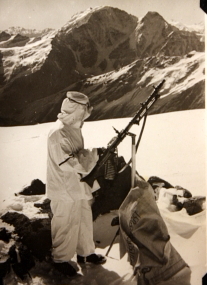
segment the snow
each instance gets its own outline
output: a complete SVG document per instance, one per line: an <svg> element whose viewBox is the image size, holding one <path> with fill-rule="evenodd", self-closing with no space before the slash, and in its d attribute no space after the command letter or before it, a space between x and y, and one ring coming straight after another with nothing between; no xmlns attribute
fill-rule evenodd
<svg viewBox="0 0 207 285"><path fill-rule="evenodd" d="M156 175L174 185L179 185L189 190L194 195L206 196L205 157L205 110L193 110L148 116L146 126L136 158L136 167L139 173L147 179L151 176ZM32 126L10 127L0 127L0 136L1 162L0 169L1 193L0 209L4 209L9 204L20 209L25 201L23 197L14 198L14 193L19 192L25 185L29 185L33 179L41 179L45 184L46 172L46 150L47 134L54 123L47 123ZM206 260L205 241L206 237L205 216L205 211L190 217L184 209L178 212L170 212L164 205L157 203L168 228L171 238L171 242L191 268L192 272L191 285L200 285L202 276L206 273ZM61 284L124 285L130 284L135 285L136 281L132 275L132 269L127 260L127 256L120 260L119 255L118 237L107 258L107 263L101 266L80 268L81 277L74 278L69 281L61 280ZM86 122L83 127L83 133L85 140L85 147L106 147L111 138L116 135L112 126L121 131L132 118L119 119L91 122ZM94 237L97 247L97 253L106 254L108 247L116 232L117 227L111 227L110 223L116 212L99 217L94 223ZM42 265L33 281L33 285L43 285L60 284L50 271L47 271L47 264ZM119 147L119 155L123 155L127 161L131 155L131 138L127 137ZM32 201L28 200L22 211L27 215L34 216L30 206ZM130 130L138 135L142 126L135 126ZM34 276L37 268L31 272Z"/></svg>
<svg viewBox="0 0 207 285"><path fill-rule="evenodd" d="M94 8L89 8L81 12L79 12L72 16L71 18L60 30L64 31L67 30L68 34L73 28L77 28L81 26L86 23L87 23L88 20L94 12L99 10L103 8L102 6L98 6Z"/></svg>
<svg viewBox="0 0 207 285"><path fill-rule="evenodd" d="M45 61L48 55L51 50L51 42L56 33L56 31L51 31L39 40L35 42L31 43L30 42L25 45L26 46L20 47L14 47L8 48L0 47L0 50L3 55L2 64L3 62L4 72L7 80L9 80L12 75L14 70L18 68L20 66L27 66L29 69L32 68L32 72L36 71L41 63ZM11 39L10 39L6 42L10 42Z"/></svg>
<svg viewBox="0 0 207 285"><path fill-rule="evenodd" d="M169 25L170 24L176 27L181 30L187 31L191 31L191 32L193 31L201 34L204 33L205 26L203 22L202 22L195 24L189 25L185 25L182 23L175 21L171 20L173 21L169 21Z"/></svg>
<svg viewBox="0 0 207 285"><path fill-rule="evenodd" d="M86 84L89 83L94 85L96 84L105 83L105 85L108 81L112 82L115 81L121 77L122 75L127 74L130 70L131 66L135 64L136 63L131 63L133 64L130 64L121 68L117 71L116 72L112 71L106 73L102 75L94 76L93 77L86 80Z"/></svg>
<svg viewBox="0 0 207 285"><path fill-rule="evenodd" d="M155 85L164 79L165 77L166 81L162 90L166 94L162 97L165 97L171 95L176 94L193 86L199 82L205 80L205 53L201 52L195 52L190 52L190 56L186 56L181 58L178 62L172 65L167 66L163 69L153 68L149 69L137 84L138 86L147 80L147 79L152 78L150 81L148 79L148 86ZM153 75L156 74L156 77Z"/></svg>

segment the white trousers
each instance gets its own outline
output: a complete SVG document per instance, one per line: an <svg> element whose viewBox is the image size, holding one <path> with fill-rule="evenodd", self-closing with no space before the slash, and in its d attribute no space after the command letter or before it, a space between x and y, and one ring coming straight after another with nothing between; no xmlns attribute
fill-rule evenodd
<svg viewBox="0 0 207 285"><path fill-rule="evenodd" d="M59 201L51 201L51 208L53 216L51 223L52 240L53 250L52 249L53 260L56 262L67 262L71 260L76 253L82 256L87 256L95 252L95 245L93 239L93 227L92 212L89 200L67 201L61 200Z"/></svg>

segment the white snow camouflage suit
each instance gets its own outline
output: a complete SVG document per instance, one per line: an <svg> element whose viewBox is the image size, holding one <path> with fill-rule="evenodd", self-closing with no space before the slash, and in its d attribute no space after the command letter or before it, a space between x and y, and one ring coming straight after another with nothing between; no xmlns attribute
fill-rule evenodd
<svg viewBox="0 0 207 285"><path fill-rule="evenodd" d="M54 127L50 132L48 136L47 180L46 185L47 196L51 201L51 208L53 215L51 225L53 250L52 251L53 258L55 262L67 262L71 260L75 253L82 256L86 256L95 252L95 246L93 240L93 227L91 206L89 201L92 199L92 192L100 188L98 184L95 180L92 190L85 182L80 181L81 177L89 173L93 168L98 160L97 149L89 150L85 150L81 129L83 122L90 114L91 108L87 106L89 101L87 96L81 93L75 92L68 92L62 104L61 111L56 122Z"/></svg>

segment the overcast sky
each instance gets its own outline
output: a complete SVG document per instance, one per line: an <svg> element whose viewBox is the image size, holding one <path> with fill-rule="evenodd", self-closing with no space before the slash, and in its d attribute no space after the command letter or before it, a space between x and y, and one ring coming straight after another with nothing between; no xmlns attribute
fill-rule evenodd
<svg viewBox="0 0 207 285"><path fill-rule="evenodd" d="M103 6L111 6L119 8L126 11L131 14L135 15L139 18L144 16L149 11L155 11L161 14L167 21L174 20L186 24L192 24L204 22L204 13L200 8L200 0L0 0L0 30L4 30L13 26L18 26L26 28L34 28L38 29L49 28L60 28L70 20L71 16L90 7Z"/></svg>

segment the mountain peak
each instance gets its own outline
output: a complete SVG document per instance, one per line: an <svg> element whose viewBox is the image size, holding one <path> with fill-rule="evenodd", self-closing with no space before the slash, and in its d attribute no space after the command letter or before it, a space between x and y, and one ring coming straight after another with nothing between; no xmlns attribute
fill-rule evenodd
<svg viewBox="0 0 207 285"><path fill-rule="evenodd" d="M94 20L94 17L96 21L95 26L98 25L98 21L101 21L103 25L107 22L109 22L116 21L118 17L123 18L123 21L128 20L130 19L128 18L132 18L137 22L138 18L134 16L129 14L125 11L120 9L109 6L98 6L94 8L89 8L84 11L83 11L72 16L72 18L62 27L61 31L69 31L73 28L78 28L83 25L89 22Z"/></svg>
<svg viewBox="0 0 207 285"><path fill-rule="evenodd" d="M148 22L161 21L166 22L164 18L157 12L153 11L148 11L146 15L141 19L141 22L145 22L144 23Z"/></svg>
<svg viewBox="0 0 207 285"><path fill-rule="evenodd" d="M136 55L135 51L136 45L133 34L137 25L137 17L133 16L122 10L108 6L101 6L94 8L90 8L85 11L75 15L71 19L58 33L53 42L54 46L59 46L60 41L62 45L60 49L65 49L65 54L72 50L74 53L77 61L77 65L76 69L82 74L89 73L92 66L93 66L93 74L97 75L103 72L112 71L115 67L115 65L126 65L131 61L135 60Z"/></svg>

